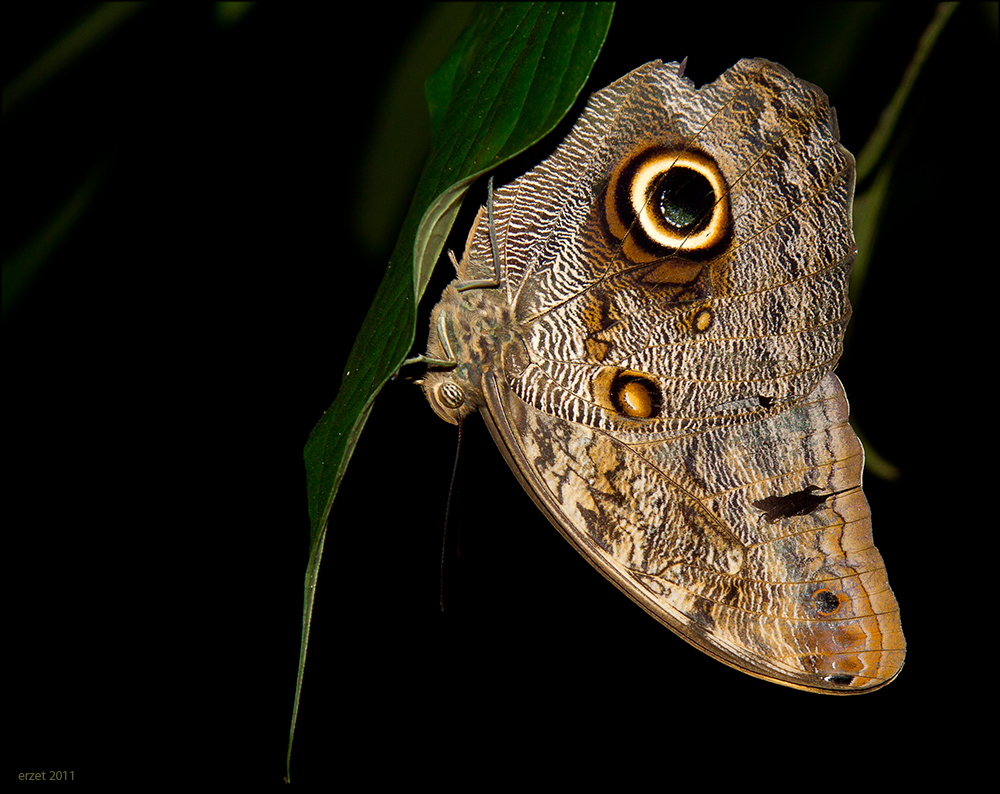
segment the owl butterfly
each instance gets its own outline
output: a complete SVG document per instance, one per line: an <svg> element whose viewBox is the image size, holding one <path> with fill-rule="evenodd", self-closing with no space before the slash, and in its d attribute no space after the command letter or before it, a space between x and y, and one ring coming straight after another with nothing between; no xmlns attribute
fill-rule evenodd
<svg viewBox="0 0 1000 794"><path fill-rule="evenodd" d="M748 674L798 689L837 694L868 692L894 679L903 664L905 646L897 606L872 537L869 507L861 488L863 449L849 425L845 391L834 373L850 311L846 288L856 249L852 232L854 157L840 145L836 118L823 91L765 60L744 60L698 91L676 65L652 61L593 95L570 134L547 160L500 190L477 217L457 272L432 314L423 390L435 412L450 423L479 409L504 456L528 493L565 538L613 583L663 624L706 653Z"/></svg>

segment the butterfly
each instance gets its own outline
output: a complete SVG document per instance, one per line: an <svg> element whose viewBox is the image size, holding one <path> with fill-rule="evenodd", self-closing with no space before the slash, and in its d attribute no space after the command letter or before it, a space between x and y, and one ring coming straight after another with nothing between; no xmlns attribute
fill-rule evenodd
<svg viewBox="0 0 1000 794"><path fill-rule="evenodd" d="M906 655L898 608L871 533L870 511L861 487L864 452L849 424L845 390L834 373L851 311L846 289L856 250L852 230L854 159L840 144L836 117L824 93L773 62L743 59L714 82L697 90L678 64L647 63L592 96L567 138L540 165L493 193L476 218L456 275L432 313L422 388L435 413L453 423L478 410L515 475L543 513L576 549L640 607L691 644L740 671L783 685L821 693L848 694L876 690L898 675Z"/></svg>

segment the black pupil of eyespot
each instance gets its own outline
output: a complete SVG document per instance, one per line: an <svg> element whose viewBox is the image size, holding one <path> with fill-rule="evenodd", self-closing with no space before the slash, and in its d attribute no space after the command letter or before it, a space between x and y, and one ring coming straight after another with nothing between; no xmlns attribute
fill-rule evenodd
<svg viewBox="0 0 1000 794"><path fill-rule="evenodd" d="M714 203L714 195L710 184L704 176L688 168L677 166L672 168L663 175L658 188L660 212L666 223L678 231L689 231L710 216Z"/></svg>
<svg viewBox="0 0 1000 794"><path fill-rule="evenodd" d="M839 606L840 602L838 597L833 593L827 590L817 593L816 598L817 604L821 611L828 612L834 612Z"/></svg>

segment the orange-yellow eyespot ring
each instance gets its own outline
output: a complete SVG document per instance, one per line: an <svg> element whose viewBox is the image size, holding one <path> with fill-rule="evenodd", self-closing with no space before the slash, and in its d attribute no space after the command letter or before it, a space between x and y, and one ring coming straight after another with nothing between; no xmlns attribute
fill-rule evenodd
<svg viewBox="0 0 1000 794"><path fill-rule="evenodd" d="M622 240L626 253L634 261L648 261L675 253L695 257L709 253L725 240L730 226L730 211L727 184L716 162L702 152L650 147L623 161L612 174L605 199L605 213L608 229L615 238Z"/></svg>

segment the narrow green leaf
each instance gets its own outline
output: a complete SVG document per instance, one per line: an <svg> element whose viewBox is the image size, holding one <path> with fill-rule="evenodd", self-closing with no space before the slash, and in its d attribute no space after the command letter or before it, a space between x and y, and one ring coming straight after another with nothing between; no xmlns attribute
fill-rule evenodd
<svg viewBox="0 0 1000 794"><path fill-rule="evenodd" d="M958 4L953 2L939 3L934 17L922 35L915 52L893 96L880 115L879 121L857 158L857 179L867 187L856 197L854 207L854 227L858 253L851 273L850 298L855 310L859 306L863 288L885 208L890 198L893 172L901 147L899 143L899 123L903 109L922 69L937 42L942 31ZM899 468L878 452L871 442L859 429L857 416L853 416L851 421L864 446L866 454L865 462L866 470L881 479L894 480L900 476ZM850 343L851 326L849 325L845 345ZM887 158L886 151L895 140L891 153Z"/></svg>
<svg viewBox="0 0 1000 794"><path fill-rule="evenodd" d="M880 160L893 137L902 111L910 95L923 66L933 50L942 31L957 7L958 2L945 2L939 4L934 17L924 32L919 42L915 53L894 95L882 113L878 124L857 159L857 178L859 182L865 181Z"/></svg>
<svg viewBox="0 0 1000 794"><path fill-rule="evenodd" d="M858 251L851 274L850 297L852 305L856 310L859 306L865 277L868 270L877 233L888 201L893 174L901 146L894 146L890 156L883 161L867 189L856 198L854 205L854 228ZM851 422L865 449L865 468L867 472L883 480L892 481L900 477L900 469L880 453L865 434L860 430L856 415L851 417ZM844 345L849 343L854 325L848 324Z"/></svg>
<svg viewBox="0 0 1000 794"><path fill-rule="evenodd" d="M572 105L584 85L609 28L613 4L512 3L479 5L469 27L427 85L434 133L432 149L381 284L349 356L338 396L313 430L304 449L312 546L306 574L300 659L287 759L289 767L305 662L314 596L330 510L349 460L379 391L401 366L414 343L417 306L468 187L476 177L529 147L553 129Z"/></svg>
<svg viewBox="0 0 1000 794"><path fill-rule="evenodd" d="M4 318L17 303L24 291L58 249L71 231L78 227L94 197L107 177L109 163L103 160L92 168L68 198L26 242L2 263L2 313Z"/></svg>
<svg viewBox="0 0 1000 794"><path fill-rule="evenodd" d="M100 3L81 17L77 24L62 36L28 68L4 87L2 94L2 110L5 115L18 107L21 103L57 75L63 72L81 57L99 46L138 12L144 10L148 4L139 2L122 2L118 3Z"/></svg>

